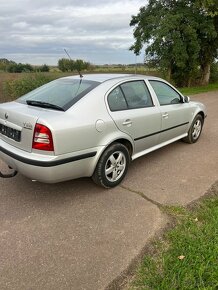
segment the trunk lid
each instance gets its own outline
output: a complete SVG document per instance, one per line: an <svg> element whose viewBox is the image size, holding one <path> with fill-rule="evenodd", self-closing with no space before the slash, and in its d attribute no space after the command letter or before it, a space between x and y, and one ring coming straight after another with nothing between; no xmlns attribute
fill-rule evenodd
<svg viewBox="0 0 218 290"><path fill-rule="evenodd" d="M5 103L0 105L0 138L9 144L14 146L20 149L30 152L32 151L32 144L34 128L36 123L38 119L38 113L35 107L31 107L17 102L11 102L9 103Z"/></svg>

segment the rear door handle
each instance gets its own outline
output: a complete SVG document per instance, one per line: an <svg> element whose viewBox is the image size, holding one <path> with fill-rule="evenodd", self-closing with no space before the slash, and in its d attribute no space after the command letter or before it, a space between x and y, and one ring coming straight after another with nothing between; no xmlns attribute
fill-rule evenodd
<svg viewBox="0 0 218 290"><path fill-rule="evenodd" d="M132 125L132 121L129 119L125 120L122 124L124 126L131 126Z"/></svg>

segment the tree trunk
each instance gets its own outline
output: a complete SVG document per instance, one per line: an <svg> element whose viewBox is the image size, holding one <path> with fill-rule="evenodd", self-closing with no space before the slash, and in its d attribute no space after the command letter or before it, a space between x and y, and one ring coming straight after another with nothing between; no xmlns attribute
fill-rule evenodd
<svg viewBox="0 0 218 290"><path fill-rule="evenodd" d="M170 81L171 81L172 69L170 65L167 70L167 80Z"/></svg>
<svg viewBox="0 0 218 290"><path fill-rule="evenodd" d="M190 75L187 82L187 87L191 87L191 83L192 79Z"/></svg>
<svg viewBox="0 0 218 290"><path fill-rule="evenodd" d="M207 85L209 82L210 74L210 70L211 64L209 63L205 63L205 64L201 66L201 85Z"/></svg>

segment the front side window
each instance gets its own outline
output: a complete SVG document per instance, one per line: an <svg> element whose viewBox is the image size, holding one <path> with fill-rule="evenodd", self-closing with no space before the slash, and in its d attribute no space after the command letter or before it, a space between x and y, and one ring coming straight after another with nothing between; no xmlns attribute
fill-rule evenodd
<svg viewBox="0 0 218 290"><path fill-rule="evenodd" d="M160 81L150 80L152 81L149 81L151 85L154 90L159 101L160 105L168 105L181 103L181 97L175 90L165 83L164 83Z"/></svg>
<svg viewBox="0 0 218 290"><path fill-rule="evenodd" d="M111 111L116 111L129 109L133 109L149 107L153 106L153 103L149 92L146 85L145 85L144 81L131 81L122 84L114 89L108 96L108 103Z"/></svg>

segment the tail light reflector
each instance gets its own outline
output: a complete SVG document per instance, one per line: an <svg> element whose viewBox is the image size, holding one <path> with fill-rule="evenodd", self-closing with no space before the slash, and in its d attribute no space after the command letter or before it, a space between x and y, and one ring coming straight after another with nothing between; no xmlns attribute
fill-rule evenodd
<svg viewBox="0 0 218 290"><path fill-rule="evenodd" d="M32 147L34 149L49 151L54 151L54 148L52 134L49 128L41 124L38 124L38 122L35 126L33 138Z"/></svg>

